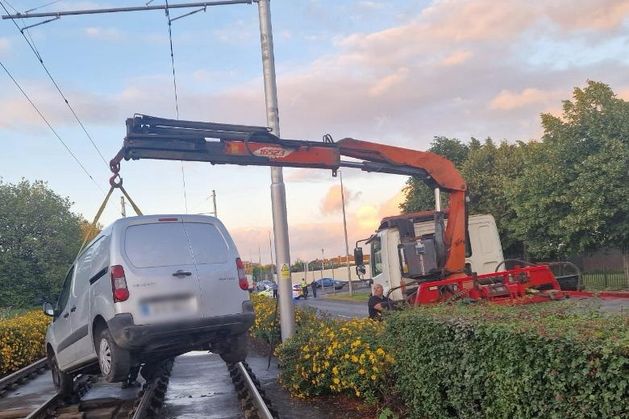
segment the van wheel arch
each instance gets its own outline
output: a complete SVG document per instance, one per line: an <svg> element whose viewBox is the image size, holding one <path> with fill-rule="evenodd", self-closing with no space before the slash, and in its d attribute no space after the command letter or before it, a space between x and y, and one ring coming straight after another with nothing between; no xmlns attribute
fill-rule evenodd
<svg viewBox="0 0 629 419"><path fill-rule="evenodd" d="M109 328L107 324L103 317L99 315L97 315L94 320L92 324L92 339L94 347L95 352L98 356L98 341L102 330Z"/></svg>

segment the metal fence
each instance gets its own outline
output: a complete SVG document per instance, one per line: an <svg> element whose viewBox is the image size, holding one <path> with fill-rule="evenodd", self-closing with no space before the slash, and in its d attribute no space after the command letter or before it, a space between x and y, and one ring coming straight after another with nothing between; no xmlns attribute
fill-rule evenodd
<svg viewBox="0 0 629 419"><path fill-rule="evenodd" d="M586 290L612 290L629 289L629 278L626 277L623 272L617 272L601 271L599 272L590 272L582 274L582 282Z"/></svg>

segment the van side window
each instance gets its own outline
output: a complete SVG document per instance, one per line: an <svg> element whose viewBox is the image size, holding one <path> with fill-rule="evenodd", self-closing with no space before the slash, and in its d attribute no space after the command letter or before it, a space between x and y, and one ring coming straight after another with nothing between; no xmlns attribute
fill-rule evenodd
<svg viewBox="0 0 629 419"><path fill-rule="evenodd" d="M381 240L379 237L374 239L371 243L371 263L372 278L382 273L383 269L382 264L382 253Z"/></svg>
<svg viewBox="0 0 629 419"><path fill-rule="evenodd" d="M55 310L56 315L59 315L64 310L69 298L72 282L74 271L74 265L72 267L66 276L65 280L64 280L61 292L59 296Z"/></svg>

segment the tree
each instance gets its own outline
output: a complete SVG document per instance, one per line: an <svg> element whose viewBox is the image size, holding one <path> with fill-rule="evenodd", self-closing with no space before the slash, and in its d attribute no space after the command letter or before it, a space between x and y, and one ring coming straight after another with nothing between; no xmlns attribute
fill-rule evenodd
<svg viewBox="0 0 629 419"><path fill-rule="evenodd" d="M43 299L55 299L67 270L75 257L81 242L80 217L70 211L71 202L66 198L59 196L49 189L46 183L39 181L31 182L24 180L16 184L8 184L0 181L0 285L0 306L26 307L41 303Z"/></svg>
<svg viewBox="0 0 629 419"><path fill-rule="evenodd" d="M510 194L516 205L517 216L513 227L537 257L552 257L584 252L604 247L620 249L623 253L626 276L629 277L629 179L627 171L629 164L629 103L616 97L610 87L602 83L590 81L584 89L575 88L572 101L564 101L562 117L558 117L548 114L542 114L542 125L544 129L543 142L532 148L521 174L514 183Z"/></svg>
<svg viewBox="0 0 629 419"><path fill-rule="evenodd" d="M305 262L302 260L298 258L293 264L291 267L291 272L304 272L305 266Z"/></svg>

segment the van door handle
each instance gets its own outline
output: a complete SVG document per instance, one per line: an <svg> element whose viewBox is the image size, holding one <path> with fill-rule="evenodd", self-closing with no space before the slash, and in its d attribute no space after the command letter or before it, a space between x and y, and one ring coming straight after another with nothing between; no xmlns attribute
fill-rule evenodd
<svg viewBox="0 0 629 419"><path fill-rule="evenodd" d="M179 277L187 276L191 276L192 273L188 271L178 270L172 274L172 276Z"/></svg>
<svg viewBox="0 0 629 419"><path fill-rule="evenodd" d="M63 318L68 318L69 316L69 312L66 312L63 316Z"/></svg>
<svg viewBox="0 0 629 419"><path fill-rule="evenodd" d="M70 312L75 312L76 310L76 306L75 306L71 308Z"/></svg>

